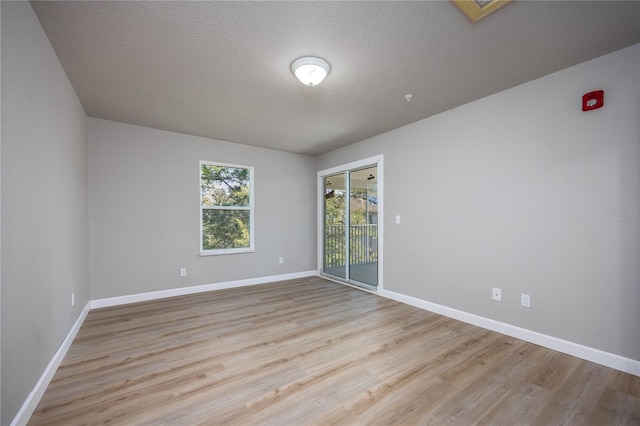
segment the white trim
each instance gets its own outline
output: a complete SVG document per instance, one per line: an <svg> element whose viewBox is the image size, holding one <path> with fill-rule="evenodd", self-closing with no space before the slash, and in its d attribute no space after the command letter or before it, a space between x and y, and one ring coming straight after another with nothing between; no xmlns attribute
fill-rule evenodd
<svg viewBox="0 0 640 426"><path fill-rule="evenodd" d="M378 211L378 274L377 291L380 291L384 289L384 275L383 271L384 247L384 175L384 155L379 155L377 163L377 189Z"/></svg>
<svg viewBox="0 0 640 426"><path fill-rule="evenodd" d="M255 253L255 222L254 218L255 206L254 188L255 184L255 171L253 166L246 166L214 162L201 160L199 163L199 224L200 234L199 238L200 256L221 255L248 253ZM249 170L249 206L203 206L202 201L202 165L210 165L228 168L245 169ZM203 250L203 227L202 225L203 209L212 210L238 210L249 211L249 247Z"/></svg>
<svg viewBox="0 0 640 426"><path fill-rule="evenodd" d="M60 346L45 369L40 378L24 402L11 423L11 426L23 425L27 423L32 415L45 392L49 384L71 345L80 328L91 308L91 301L87 303Z"/></svg>
<svg viewBox="0 0 640 426"><path fill-rule="evenodd" d="M348 169L349 170L358 169L377 164L383 157L382 153L374 156L344 164L320 171L318 173L319 178L330 175L342 172Z"/></svg>
<svg viewBox="0 0 640 426"><path fill-rule="evenodd" d="M215 283L188 287L184 287L129 295L98 299L90 301L91 309L101 308L133 303L186 295L217 290L233 288L288 280L308 277L317 275L317 271L304 271L301 272L270 276L226 282Z"/></svg>
<svg viewBox="0 0 640 426"><path fill-rule="evenodd" d="M124 296L92 300L87 303L57 351L11 423L11 426L26 424L32 415L90 310L99 308L189 294L231 288L316 276L369 293L374 294L439 314L539 345L640 377L640 361L631 359L510 325L391 291L382 289L374 291L355 286L320 275L318 271L305 271L295 273L182 288Z"/></svg>
<svg viewBox="0 0 640 426"><path fill-rule="evenodd" d="M251 249L243 248L237 249L226 249L208 250L200 252L199 256L203 257L208 256L212 256L229 255L255 253L256 251Z"/></svg>
<svg viewBox="0 0 640 426"><path fill-rule="evenodd" d="M416 298L391 291L382 289L377 292L378 295L429 311L510 336L557 351L640 377L640 361L628 358L576 343L497 321Z"/></svg>
<svg viewBox="0 0 640 426"><path fill-rule="evenodd" d="M320 276L323 270L323 257L324 249L323 245L324 239L323 233L324 223L324 188L323 181L324 177L328 176L349 170L353 170L375 165L377 168L378 226L378 275L377 290L384 289L383 284L384 220L384 190L383 186L384 176L384 155L381 154L371 157L326 169L317 172L317 274ZM328 278L323 275L323 278Z"/></svg>
<svg viewBox="0 0 640 426"><path fill-rule="evenodd" d="M188 287L109 298L90 300L85 306L64 340L54 355L38 381L11 423L11 426L15 426L27 424L54 375L60 365L90 310L100 308L184 295L223 289L247 286L317 276L317 271L305 271L301 272L219 283Z"/></svg>
<svg viewBox="0 0 640 426"><path fill-rule="evenodd" d="M324 250L323 246L324 242L324 198L322 194L324 190L324 185L322 172L318 172L317 177L317 221L316 225L317 235L317 265L316 263L317 273L320 276L323 270L323 258Z"/></svg>
<svg viewBox="0 0 640 426"><path fill-rule="evenodd" d="M344 227L344 242L345 240L344 249L345 268L344 270L346 279L351 280L351 210L351 199L352 195L351 178L351 170L346 169L343 173L344 179ZM322 209L325 214L325 222L323 222L323 229L326 222L326 200L324 200L326 190L320 195L323 199ZM323 233L323 238L322 242L323 246L323 259L324 255L325 238ZM366 218L366 219L368 223L368 218Z"/></svg>

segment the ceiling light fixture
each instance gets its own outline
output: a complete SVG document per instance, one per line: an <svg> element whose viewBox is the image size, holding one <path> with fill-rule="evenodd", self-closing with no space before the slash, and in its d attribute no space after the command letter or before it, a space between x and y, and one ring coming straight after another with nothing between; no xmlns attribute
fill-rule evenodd
<svg viewBox="0 0 640 426"><path fill-rule="evenodd" d="M291 69L294 75L304 84L308 86L314 86L320 84L329 73L331 68L328 62L318 57L303 57L294 61L291 66Z"/></svg>

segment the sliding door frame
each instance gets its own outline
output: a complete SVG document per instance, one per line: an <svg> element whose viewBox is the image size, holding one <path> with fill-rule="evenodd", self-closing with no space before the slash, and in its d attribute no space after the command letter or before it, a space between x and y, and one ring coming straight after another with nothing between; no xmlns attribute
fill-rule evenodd
<svg viewBox="0 0 640 426"><path fill-rule="evenodd" d="M324 223L325 219L324 178L333 175L348 171L352 171L372 166L377 166L377 186L378 208L378 262L377 262L378 274L377 287L367 286L366 290L373 291L378 291L383 289L383 234L384 223L383 180L383 154L322 170L317 173L317 271L319 275L329 278L333 277L324 273ZM342 283L351 284L348 280L337 280ZM347 268L349 263L347 256ZM347 278L349 277L347 269Z"/></svg>

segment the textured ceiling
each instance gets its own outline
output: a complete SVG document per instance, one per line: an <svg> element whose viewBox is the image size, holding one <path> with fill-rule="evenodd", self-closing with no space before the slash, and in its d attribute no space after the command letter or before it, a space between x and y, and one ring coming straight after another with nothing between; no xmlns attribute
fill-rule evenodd
<svg viewBox="0 0 640 426"><path fill-rule="evenodd" d="M31 2L34 9L86 111L89 116L206 137L313 155L356 142L618 49L640 42L640 1L514 1L474 25L451 1L395 2L62 2ZM333 66L329 77L318 87L304 87L290 72L291 61L306 55L321 56ZM413 100L407 104L403 95L413 93Z"/></svg>

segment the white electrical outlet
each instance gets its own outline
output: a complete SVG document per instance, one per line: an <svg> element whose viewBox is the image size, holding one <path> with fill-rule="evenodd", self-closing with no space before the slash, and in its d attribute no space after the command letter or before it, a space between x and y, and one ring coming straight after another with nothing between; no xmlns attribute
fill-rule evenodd
<svg viewBox="0 0 640 426"><path fill-rule="evenodd" d="M187 274L187 268L180 268L180 275L181 277L185 277Z"/></svg>
<svg viewBox="0 0 640 426"><path fill-rule="evenodd" d="M280 265L284 264L284 257L279 257L279 264L282 264Z"/></svg>
<svg viewBox="0 0 640 426"><path fill-rule="evenodd" d="M530 295L526 294L521 294L521 306L529 308L531 307L531 302Z"/></svg>
<svg viewBox="0 0 640 426"><path fill-rule="evenodd" d="M72 292L71 297L71 306L73 307L75 304L75 293Z"/></svg>
<svg viewBox="0 0 640 426"><path fill-rule="evenodd" d="M401 219L400 215L396 215L395 218L395 222L396 224L400 224L401 223Z"/></svg>
<svg viewBox="0 0 640 426"><path fill-rule="evenodd" d="M501 289L499 288L492 288L492 299L496 301L501 301Z"/></svg>

